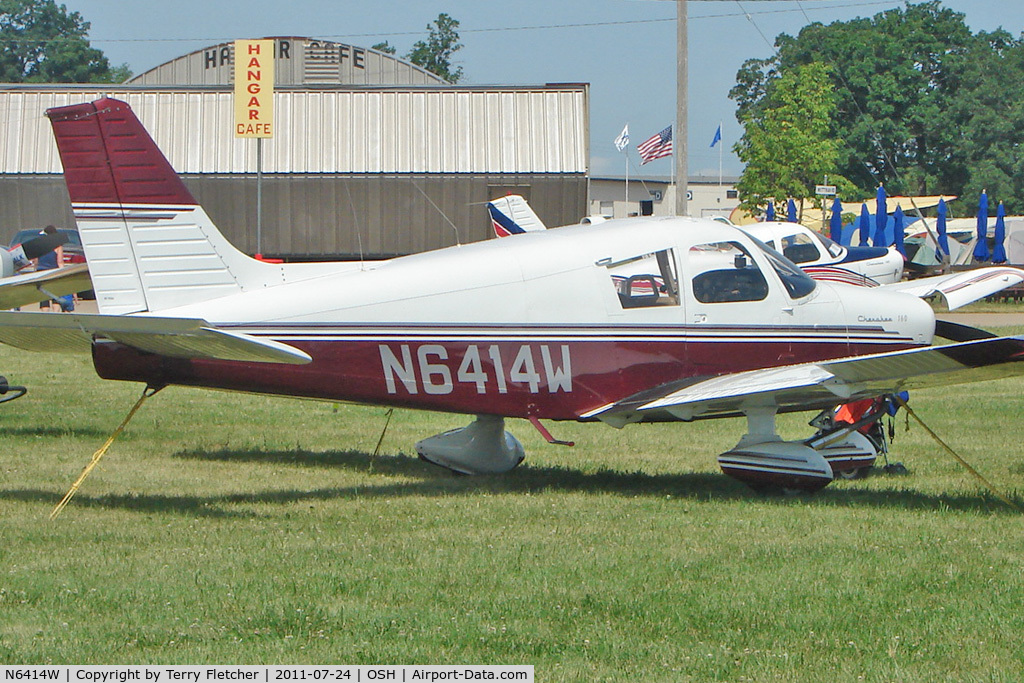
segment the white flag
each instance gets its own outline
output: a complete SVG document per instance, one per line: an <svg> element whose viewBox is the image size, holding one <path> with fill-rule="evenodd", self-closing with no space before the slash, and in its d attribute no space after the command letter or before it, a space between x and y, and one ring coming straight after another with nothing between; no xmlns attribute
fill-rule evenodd
<svg viewBox="0 0 1024 683"><path fill-rule="evenodd" d="M613 141L618 151L622 152L629 144L629 139L628 124L626 124L623 129L619 136Z"/></svg>

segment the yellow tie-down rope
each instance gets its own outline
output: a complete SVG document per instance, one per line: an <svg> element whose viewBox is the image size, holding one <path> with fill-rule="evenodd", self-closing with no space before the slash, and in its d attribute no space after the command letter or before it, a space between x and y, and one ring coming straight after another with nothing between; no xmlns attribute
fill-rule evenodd
<svg viewBox="0 0 1024 683"><path fill-rule="evenodd" d="M933 431L920 418L899 395L893 393L892 397L920 426L959 463L970 473L975 477L997 498L1006 504L1019 512L1024 512L1016 503L998 490L983 476L969 464L949 446Z"/></svg>
<svg viewBox="0 0 1024 683"><path fill-rule="evenodd" d="M57 504L48 517L52 522L64 509L102 457L124 429L146 399L158 392L161 388L153 388L147 385L140 397L119 426L115 430L99 450L93 454L91 461L84 469L78 478L72 485L61 501Z"/></svg>

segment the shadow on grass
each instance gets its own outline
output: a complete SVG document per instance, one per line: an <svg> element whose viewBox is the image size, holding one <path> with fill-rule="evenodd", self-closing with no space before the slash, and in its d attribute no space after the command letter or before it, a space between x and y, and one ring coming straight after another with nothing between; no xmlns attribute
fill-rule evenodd
<svg viewBox="0 0 1024 683"><path fill-rule="evenodd" d="M470 477L457 475L406 455L372 455L356 451L336 452L222 450L213 452L191 451L178 453L176 457L213 461L285 464L306 467L345 468L365 473L369 479L365 485L307 489L269 489L257 492L216 495L105 494L93 497L79 491L72 504L85 507L129 510L146 513L173 513L199 517L248 518L264 514L244 507L252 505L283 505L348 499L357 500L416 497L440 497L481 494L512 495L556 492L615 495L709 502L750 501L786 507L796 504L825 507L870 507L915 510L943 510L1008 515L1020 514L989 494L929 494L902 487L884 490L870 489L826 489L813 495L763 496L721 473L656 474L602 470L587 472L567 467L537 467L525 464L508 474ZM63 493L39 490L0 490L0 500L57 503ZM1024 498L1015 492L1010 499L1024 509Z"/></svg>
<svg viewBox="0 0 1024 683"><path fill-rule="evenodd" d="M103 440L110 436L110 430L104 430L92 428L44 426L38 427L0 427L0 431L4 436L17 437L67 437L97 439Z"/></svg>

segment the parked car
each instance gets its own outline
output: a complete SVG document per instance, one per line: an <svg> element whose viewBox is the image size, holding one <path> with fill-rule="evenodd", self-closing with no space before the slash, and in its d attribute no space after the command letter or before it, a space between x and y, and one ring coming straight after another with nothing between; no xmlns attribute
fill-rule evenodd
<svg viewBox="0 0 1024 683"><path fill-rule="evenodd" d="M65 265L87 262L79 232L74 229L64 229L58 228L57 233L68 238L63 245L63 260ZM8 247L10 249L38 236L42 230L38 229L24 229L18 231L11 240ZM95 299L94 289L78 293L80 298L90 300Z"/></svg>
<svg viewBox="0 0 1024 683"><path fill-rule="evenodd" d="M64 264L81 263L86 262L83 246L78 231L74 229L62 229L58 228L57 233L67 238L66 242L63 244ZM13 248L39 235L41 231L39 228L19 230L10 241L8 248Z"/></svg>

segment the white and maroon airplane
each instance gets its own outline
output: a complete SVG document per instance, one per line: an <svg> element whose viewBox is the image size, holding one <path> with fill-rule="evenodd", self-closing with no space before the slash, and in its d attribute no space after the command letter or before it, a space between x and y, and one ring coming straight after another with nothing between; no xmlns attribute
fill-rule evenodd
<svg viewBox="0 0 1024 683"><path fill-rule="evenodd" d="M464 413L477 417L468 427L425 439L416 445L422 458L464 474L510 471L523 459L523 448L504 428L505 418L525 418L546 433L539 420L600 421L616 427L637 423L746 415L749 433L719 459L724 471L752 484L814 489L826 485L862 445L855 430L806 441L782 441L774 428L778 412L818 410L843 402L923 387L1024 374L1024 338L998 338L960 325L938 330L958 343L932 348L937 323L930 307L920 299L947 281L943 278L869 289L819 282L741 230L715 221L674 218L625 220L554 229L371 263L272 264L253 260L230 246L183 184L125 102L106 99L48 110L97 296L99 315L0 312L0 341L25 349L90 351L99 376L157 386L183 385ZM1006 267L974 271L970 281L943 293L952 306L1024 280L1024 272ZM630 276L639 287L616 287L614 274L626 268L647 270Z"/></svg>

